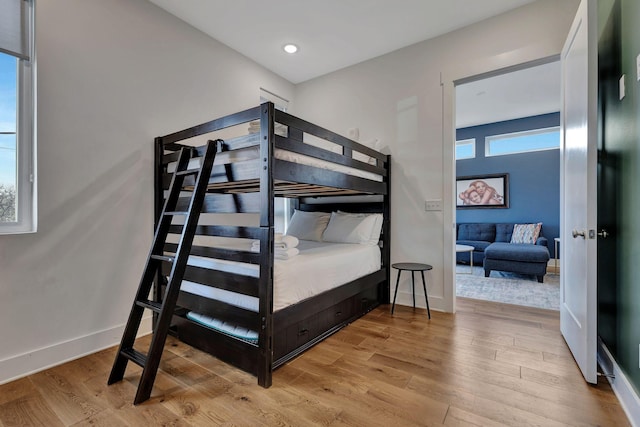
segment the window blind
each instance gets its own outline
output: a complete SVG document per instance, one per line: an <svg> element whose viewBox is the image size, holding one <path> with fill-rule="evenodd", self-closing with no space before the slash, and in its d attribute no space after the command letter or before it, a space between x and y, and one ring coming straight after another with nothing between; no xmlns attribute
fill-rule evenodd
<svg viewBox="0 0 640 427"><path fill-rule="evenodd" d="M19 58L27 60L30 60L29 50L28 27L29 23L28 4L28 0L0 0L0 51Z"/></svg>

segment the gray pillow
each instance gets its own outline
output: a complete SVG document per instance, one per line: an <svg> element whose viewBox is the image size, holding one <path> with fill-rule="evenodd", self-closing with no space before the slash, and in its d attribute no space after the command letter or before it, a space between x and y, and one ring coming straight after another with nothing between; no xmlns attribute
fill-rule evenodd
<svg viewBox="0 0 640 427"><path fill-rule="evenodd" d="M322 212L310 212L295 210L285 234L297 237L298 239L303 240L322 241L322 236L329 222L331 215L330 213Z"/></svg>

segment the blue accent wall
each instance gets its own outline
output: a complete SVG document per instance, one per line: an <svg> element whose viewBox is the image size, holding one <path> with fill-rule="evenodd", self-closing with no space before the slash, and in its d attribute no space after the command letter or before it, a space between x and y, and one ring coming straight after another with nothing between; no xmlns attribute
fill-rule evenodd
<svg viewBox="0 0 640 427"><path fill-rule="evenodd" d="M458 129L456 135L457 140L476 138L476 158L456 160L456 173L457 177L503 173L509 173L509 209L457 209L456 223L482 222L503 222L526 223L542 222L542 235L548 239L548 245L551 256L554 256L554 238L559 236L560 199L560 154L558 149L507 155L485 157L485 137L495 135L559 126L560 122L559 112L477 126Z"/></svg>

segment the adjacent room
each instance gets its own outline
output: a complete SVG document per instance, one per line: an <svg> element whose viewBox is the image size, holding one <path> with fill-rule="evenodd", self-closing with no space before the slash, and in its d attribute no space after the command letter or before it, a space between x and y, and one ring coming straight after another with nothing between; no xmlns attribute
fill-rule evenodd
<svg viewBox="0 0 640 427"><path fill-rule="evenodd" d="M552 62L477 80L456 86L456 221L457 225L456 248L456 295L466 297L557 310L559 306L559 253L560 193L560 61ZM515 246L514 227L517 223L520 229L531 228L532 234L519 236L528 239L523 247ZM489 260L485 263L485 251L488 247ZM490 246L494 242L511 243Z"/></svg>

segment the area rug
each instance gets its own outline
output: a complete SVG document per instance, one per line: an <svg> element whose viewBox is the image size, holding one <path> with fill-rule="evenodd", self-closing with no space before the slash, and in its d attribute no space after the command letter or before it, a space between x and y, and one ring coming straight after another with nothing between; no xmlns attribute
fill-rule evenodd
<svg viewBox="0 0 640 427"><path fill-rule="evenodd" d="M538 283L535 276L522 275L511 273L492 271L490 277L485 278L483 267L473 267L473 274L461 274L470 272L470 267L465 265L456 265L456 295L462 297L548 309L559 310L559 275L547 273L544 278L544 283Z"/></svg>

